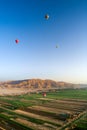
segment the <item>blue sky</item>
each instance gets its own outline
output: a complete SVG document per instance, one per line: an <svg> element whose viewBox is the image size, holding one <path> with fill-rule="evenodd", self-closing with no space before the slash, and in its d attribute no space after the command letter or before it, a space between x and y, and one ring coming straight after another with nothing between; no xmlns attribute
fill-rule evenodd
<svg viewBox="0 0 87 130"><path fill-rule="evenodd" d="M87 27L87 1L85 0L0 0L0 81L9 80L29 79L33 78L50 79L58 81L64 81L76 83L87 83ZM49 14L49 19L47 20L44 18L45 14ZM19 44L15 44L15 39L19 39L20 40ZM56 45L58 45L58 48L56 48Z"/></svg>

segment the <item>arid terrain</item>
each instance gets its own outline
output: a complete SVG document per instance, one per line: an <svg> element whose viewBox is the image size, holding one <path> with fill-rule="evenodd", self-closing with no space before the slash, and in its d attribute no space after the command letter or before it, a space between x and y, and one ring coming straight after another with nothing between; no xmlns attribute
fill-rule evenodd
<svg viewBox="0 0 87 130"><path fill-rule="evenodd" d="M75 88L73 89L80 88L80 85L79 84L75 84L64 82L59 82L51 80L47 80L35 79L27 79L27 80L11 81L4 82L0 82L0 95L17 95L29 93L34 92L50 91L52 90L53 91L61 89L70 89Z"/></svg>

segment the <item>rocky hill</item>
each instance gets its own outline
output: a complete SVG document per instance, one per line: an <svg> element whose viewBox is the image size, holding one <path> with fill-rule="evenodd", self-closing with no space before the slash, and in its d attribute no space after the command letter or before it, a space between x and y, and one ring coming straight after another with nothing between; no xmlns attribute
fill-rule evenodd
<svg viewBox="0 0 87 130"><path fill-rule="evenodd" d="M56 89L54 88L58 89L62 89L67 88L65 89L74 88L80 87L78 85L70 83L64 82L57 82L52 80L48 80L34 79L28 79L26 80L21 80L15 81L1 82L0 84L0 88L16 88L31 89L35 89L33 90L37 89L41 89L39 90L46 89Z"/></svg>
<svg viewBox="0 0 87 130"><path fill-rule="evenodd" d="M79 85L65 82L57 82L52 80L48 80L34 79L28 79L26 80L20 80L14 81L0 82L0 94L1 96L10 95L17 95L31 93L44 92L51 91L55 91L61 89L70 89L79 88Z"/></svg>

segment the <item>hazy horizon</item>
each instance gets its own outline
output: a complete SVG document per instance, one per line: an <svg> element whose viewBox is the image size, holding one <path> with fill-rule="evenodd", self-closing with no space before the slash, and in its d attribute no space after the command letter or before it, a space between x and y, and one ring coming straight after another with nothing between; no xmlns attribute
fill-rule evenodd
<svg viewBox="0 0 87 130"><path fill-rule="evenodd" d="M51 79L51 80L68 82L77 83L82 83L87 84L87 35L87 1L85 0L12 0L14 1L8 0L7 0L0 1L0 57L0 81L16 80L40 78L41 79ZM49 19L47 20L44 18L45 14L49 14ZM19 44L15 44L15 39L19 39ZM56 45L58 45L58 48L56 48Z"/></svg>

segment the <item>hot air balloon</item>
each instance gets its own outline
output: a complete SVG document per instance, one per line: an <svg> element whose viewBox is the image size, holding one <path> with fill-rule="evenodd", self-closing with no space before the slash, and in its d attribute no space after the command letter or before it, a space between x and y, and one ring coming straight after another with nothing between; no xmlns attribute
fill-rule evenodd
<svg viewBox="0 0 87 130"><path fill-rule="evenodd" d="M19 42L19 40L17 39L15 41L17 45Z"/></svg>
<svg viewBox="0 0 87 130"><path fill-rule="evenodd" d="M45 16L46 21L47 20L49 19L49 15L47 13Z"/></svg>
<svg viewBox="0 0 87 130"><path fill-rule="evenodd" d="M46 93L45 92L42 94L44 98L45 96L46 98Z"/></svg>
<svg viewBox="0 0 87 130"><path fill-rule="evenodd" d="M58 48L58 45L56 45L56 48Z"/></svg>

